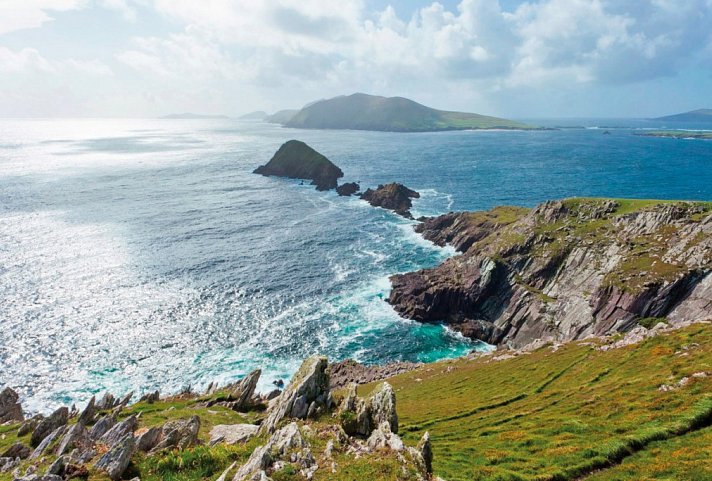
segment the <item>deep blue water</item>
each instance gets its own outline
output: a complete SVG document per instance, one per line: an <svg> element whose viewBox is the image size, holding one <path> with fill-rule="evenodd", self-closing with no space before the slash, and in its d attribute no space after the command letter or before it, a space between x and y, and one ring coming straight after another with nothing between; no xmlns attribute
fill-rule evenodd
<svg viewBox="0 0 712 481"><path fill-rule="evenodd" d="M266 162L283 142L295 137L308 143L341 167L347 181L360 181L363 188L397 180L422 193L413 214L430 215L455 210L487 209L500 204L532 206L544 200L572 196L601 196L712 200L712 141L647 138L634 135L641 128L661 128L643 120L539 120L549 126L603 126L609 129L569 129L527 132L457 132L416 134L291 130L272 125L223 120L0 120L0 382L20 389L29 408L46 408L59 402L84 402L93 391L174 390L186 385L202 387L212 380L231 381L259 366L265 369L263 388L277 377L288 377L305 356L318 352L337 360L348 357L371 363L401 359L430 361L482 348L438 326L426 326L400 319L385 302L391 274L436 265L453 252L430 245L412 232L412 223L355 199L319 192L299 182L253 175L251 170Z"/></svg>

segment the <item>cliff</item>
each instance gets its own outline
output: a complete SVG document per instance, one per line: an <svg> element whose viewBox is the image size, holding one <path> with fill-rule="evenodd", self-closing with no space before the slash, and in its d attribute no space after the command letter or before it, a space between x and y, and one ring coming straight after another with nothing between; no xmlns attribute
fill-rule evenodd
<svg viewBox="0 0 712 481"><path fill-rule="evenodd" d="M514 121L471 113L445 111L434 109L402 97L384 97L358 93L347 96L341 96L311 103L282 122L286 127L310 129L341 129L404 132L417 132L480 129L528 129L533 127Z"/></svg>
<svg viewBox="0 0 712 481"><path fill-rule="evenodd" d="M276 176L312 180L312 184L317 186L317 190L329 190L337 187L337 179L343 176L343 172L327 158L303 142L296 140L291 140L283 144L266 165L257 168L253 173L269 176Z"/></svg>
<svg viewBox="0 0 712 481"><path fill-rule="evenodd" d="M423 322L443 322L467 336L490 343L521 347L538 339L564 341L627 331L651 318L658 318L672 324L711 317L712 304L712 203L668 202L593 199L571 199L543 204L534 209L498 208L488 212L455 213L427 220L417 228L425 237L441 245L451 243L463 253L434 268L391 277L392 289L389 301L401 316Z"/></svg>

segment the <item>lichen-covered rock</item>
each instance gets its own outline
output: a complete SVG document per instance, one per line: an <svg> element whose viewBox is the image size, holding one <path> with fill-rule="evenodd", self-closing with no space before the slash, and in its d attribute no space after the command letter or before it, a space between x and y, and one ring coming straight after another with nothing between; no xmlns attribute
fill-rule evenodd
<svg viewBox="0 0 712 481"><path fill-rule="evenodd" d="M364 399L357 396L357 387L355 383L349 385L348 390L342 401L338 414L341 426L348 435L354 435L367 436L372 432L370 410L367 403Z"/></svg>
<svg viewBox="0 0 712 481"><path fill-rule="evenodd" d="M128 434L118 442L95 463L95 467L106 472L113 481L119 480L125 471L136 448L134 436L132 434Z"/></svg>
<svg viewBox="0 0 712 481"><path fill-rule="evenodd" d="M94 422L96 414L99 411L96 407L96 399L93 395L85 408L84 408L80 414L77 422L86 426Z"/></svg>
<svg viewBox="0 0 712 481"><path fill-rule="evenodd" d="M421 456L423 460L425 469L427 473L431 474L433 472L432 467L433 455L429 432L425 432L418 444L417 449Z"/></svg>
<svg viewBox="0 0 712 481"><path fill-rule="evenodd" d="M21 442L16 442L0 454L0 458L10 458L14 459L16 458L25 459L29 457L32 452L31 448L27 446Z"/></svg>
<svg viewBox="0 0 712 481"><path fill-rule="evenodd" d="M116 423L116 419L111 415L105 415L98 419L90 431L89 435L92 440L98 440L113 427Z"/></svg>
<svg viewBox="0 0 712 481"><path fill-rule="evenodd" d="M391 385L387 382L383 382L371 393L367 401L372 425L379 426L384 422L389 424L391 432L398 433L398 419L396 409L396 398L395 393Z"/></svg>
<svg viewBox="0 0 712 481"><path fill-rule="evenodd" d="M194 445L198 442L198 434L200 427L200 419L196 414L187 420L177 420L166 422L162 428L161 439L159 443L152 449L152 452L157 452L168 449L176 448L181 449L185 449Z"/></svg>
<svg viewBox="0 0 712 481"><path fill-rule="evenodd" d="M234 410L246 410L254 405L253 399L256 387L261 375L261 370L258 369L253 371L233 386L229 386L231 406Z"/></svg>
<svg viewBox="0 0 712 481"><path fill-rule="evenodd" d="M271 434L276 430L280 422L286 418L305 418L307 414L309 405L313 402L326 407L330 389L329 378L326 370L328 365L327 358L320 356L313 356L305 360L283 393L269 409L265 420L260 427L260 432Z"/></svg>
<svg viewBox="0 0 712 481"><path fill-rule="evenodd" d="M421 197L419 193L404 186L398 183L389 183L391 184L380 185L374 190L369 188L361 195L361 199L365 200L375 207L380 207L391 210L400 215L409 219L413 218L410 212L412 205L412 199Z"/></svg>
<svg viewBox="0 0 712 481"><path fill-rule="evenodd" d="M259 428L259 426L251 424L237 424L233 425L217 425L212 428L210 432L210 444L213 445L219 442L230 445L240 443L244 443L256 435Z"/></svg>
<svg viewBox="0 0 712 481"><path fill-rule="evenodd" d="M112 446L122 440L126 435L131 434L138 428L138 420L135 414L116 424L102 435L99 441L100 442L108 446Z"/></svg>
<svg viewBox="0 0 712 481"><path fill-rule="evenodd" d="M56 410L48 417L42 420L34 430L31 436L30 445L36 447L51 433L60 427L66 425L69 415L69 411L67 407L61 407Z"/></svg>
<svg viewBox="0 0 712 481"><path fill-rule="evenodd" d="M9 387L5 387L0 393L0 424L8 422L20 422L24 421L24 418L21 405L19 401L19 395L14 390Z"/></svg>
<svg viewBox="0 0 712 481"><path fill-rule="evenodd" d="M97 410L107 410L112 409L116 407L117 403L112 393L106 392L99 402L97 402L95 406Z"/></svg>
<svg viewBox="0 0 712 481"><path fill-rule="evenodd" d="M60 441L57 448L56 453L59 456L69 453L75 448L80 447L89 443L89 434L84 425L80 423L76 423L69 428Z"/></svg>
<svg viewBox="0 0 712 481"><path fill-rule="evenodd" d="M303 142L296 140L290 140L281 146L269 162L265 165L257 168L253 173L269 176L277 176L298 179L306 179L311 180L318 190L329 190L337 187L337 180L343 176L343 172L327 158Z"/></svg>
<svg viewBox="0 0 712 481"><path fill-rule="evenodd" d="M24 436L30 433L36 429L39 424L45 417L41 414L37 414L31 418L24 421L18 429L17 436L20 437Z"/></svg>
<svg viewBox="0 0 712 481"><path fill-rule="evenodd" d="M135 433L136 437L136 444L137 450L144 452L149 452L160 442L162 434L162 429L158 427L153 427L141 430L140 430Z"/></svg>
<svg viewBox="0 0 712 481"><path fill-rule="evenodd" d="M38 445L30 456L30 459L34 459L38 458L44 454L53 442L65 433L67 429L66 425L62 425L57 428L49 434L43 438L39 445Z"/></svg>
<svg viewBox="0 0 712 481"><path fill-rule="evenodd" d="M150 404L157 402L160 398L160 393L157 389L156 391L142 395L139 400L139 402L146 402Z"/></svg>

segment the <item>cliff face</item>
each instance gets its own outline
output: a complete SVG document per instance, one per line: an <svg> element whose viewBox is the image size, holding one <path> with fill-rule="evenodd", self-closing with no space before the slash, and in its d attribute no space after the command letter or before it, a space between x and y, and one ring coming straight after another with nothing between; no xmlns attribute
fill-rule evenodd
<svg viewBox="0 0 712 481"><path fill-rule="evenodd" d="M391 277L392 289L389 301L402 316L424 322L445 322L468 337L519 348L537 339L564 341L628 330L644 318L665 318L671 323L712 318L712 203L697 203L586 199L571 199L545 203L530 211L516 208L496 208L489 212L454 213L426 220L416 228L427 238L440 245L450 243L463 253L435 268Z"/></svg>

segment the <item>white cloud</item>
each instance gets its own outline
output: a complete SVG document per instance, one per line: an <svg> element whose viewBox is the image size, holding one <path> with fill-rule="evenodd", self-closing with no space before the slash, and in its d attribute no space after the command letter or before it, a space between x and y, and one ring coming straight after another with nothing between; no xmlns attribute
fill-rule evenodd
<svg viewBox="0 0 712 481"><path fill-rule="evenodd" d="M0 34L8 33L14 31L30 28L36 28L53 19L51 15L54 12L60 12L78 9L86 3L85 0L2 0L0 3Z"/></svg>
<svg viewBox="0 0 712 481"><path fill-rule="evenodd" d="M113 72L107 65L95 60L81 60L72 58L59 60L49 60L43 56L36 49L26 48L16 51L0 46L0 73L9 74L31 74L35 73L59 75L66 74L72 75L81 74L93 77L112 76Z"/></svg>

